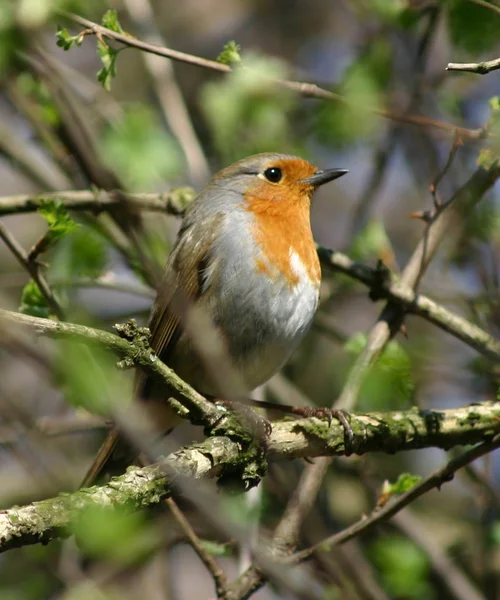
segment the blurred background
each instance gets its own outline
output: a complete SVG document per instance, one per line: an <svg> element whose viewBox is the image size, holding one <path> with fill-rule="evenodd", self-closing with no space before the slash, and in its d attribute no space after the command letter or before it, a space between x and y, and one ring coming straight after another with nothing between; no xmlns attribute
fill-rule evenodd
<svg viewBox="0 0 500 600"><path fill-rule="evenodd" d="M263 150L297 154L319 166L348 168L349 175L317 192L311 211L316 242L374 266L379 258L394 271L402 269L422 235L424 223L409 214L434 209L433 186L437 183L437 198L444 202L472 176L479 161L496 155L499 76L446 72L447 62L475 62L496 58L499 52L500 3L465 0L431 1L295 0L126 0L120 1L0 0L0 207L17 196L45 192L119 189L132 193L176 191L180 203L202 188L213 172L240 158ZM500 540L498 464L492 455L460 473L453 482L423 497L394 520L314 561L310 567L326 598L499 598ZM91 354L74 344L57 344L11 329L0 332L0 502L2 509L77 488L102 438L102 423L87 416L106 413L111 402L129 399L131 374L117 371L110 356ZM98 215L96 211L73 211L70 218L48 200L43 211L1 216L11 238L38 263L67 320L107 329L132 316L145 323L160 271L175 237L179 219L155 212ZM84 598L211 598L214 594L210 576L174 525L166 526L160 542L143 541L154 519L142 523L86 521L79 546L68 540L11 551L0 558L0 597L9 599ZM462 343L415 316L406 319L406 335L397 335L363 386L356 411L455 407L496 398L498 372L492 364ZM384 304L370 302L365 288L344 276L324 275L321 306L314 327L284 371L270 382L261 395L282 402L330 406L342 389L346 376ZM464 231L446 240L423 280L420 291L497 336L499 323L499 214L497 185L465 219ZM302 533L306 546L354 522L374 507L384 479L393 481L404 471L425 477L445 461L448 454L438 449L388 456L373 455L335 460ZM138 39L209 59L233 60L230 75L155 56L89 35L74 40L85 28L60 13L66 9L99 24L108 9L116 9L121 28ZM0 306L46 317L54 313L10 248L0 242ZM262 490L261 527L272 531L305 465L304 461L272 465ZM314 83L339 95L337 100L314 99L268 83L267 77ZM199 533L221 545L231 540L188 507ZM255 598L295 598L280 585L260 589ZM234 576L238 572L237 551L230 544L220 561ZM100 559L97 574L82 567L82 555ZM253 520L250 509L234 505L234 519ZM178 437L183 443L200 433L184 427ZM124 556L112 550L117 546L130 548Z"/></svg>

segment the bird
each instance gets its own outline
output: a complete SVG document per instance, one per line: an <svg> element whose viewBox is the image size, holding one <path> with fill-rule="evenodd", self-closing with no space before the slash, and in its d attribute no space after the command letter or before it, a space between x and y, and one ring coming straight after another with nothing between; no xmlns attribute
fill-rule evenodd
<svg viewBox="0 0 500 600"><path fill-rule="evenodd" d="M175 243L167 261L163 279L158 289L149 322L151 348L158 357L196 390L210 399L224 398L219 381L200 356L192 333L185 325L185 306L200 307L209 318L216 336L224 345L233 370L248 393L264 383L284 365L309 329L318 306L321 271L310 222L311 198L319 187L346 174L348 170L338 168L320 169L300 157L276 153L260 153L242 159L218 172L185 210ZM137 371L134 396L151 416L154 423L165 434L181 420L166 401L173 393L164 383L148 373ZM124 454L125 441L118 427L113 427L83 482L84 487L92 484Z"/></svg>

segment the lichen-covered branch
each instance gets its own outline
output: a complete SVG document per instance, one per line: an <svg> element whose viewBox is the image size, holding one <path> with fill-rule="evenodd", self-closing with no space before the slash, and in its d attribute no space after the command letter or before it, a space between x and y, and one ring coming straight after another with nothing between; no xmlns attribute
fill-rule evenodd
<svg viewBox="0 0 500 600"><path fill-rule="evenodd" d="M72 525L79 513L93 506L109 507L126 505L135 510L156 504L169 495L171 483L179 477L197 479L213 477L240 477L251 476L254 455L228 436L216 436L177 451L168 456L163 463L142 468L130 468L124 475L115 478L107 485L93 487L0 512L0 552L21 546L42 542L71 533ZM352 416L351 424L356 437L356 452L360 454L373 451L392 452L429 447L448 448L459 445L467 445L490 440L500 431L500 403L485 403L444 411L423 411L415 409L386 413L373 413ZM345 451L343 427L335 422L331 426L315 418L296 420L286 420L275 423L268 444L268 460L278 460L306 457L343 455Z"/></svg>

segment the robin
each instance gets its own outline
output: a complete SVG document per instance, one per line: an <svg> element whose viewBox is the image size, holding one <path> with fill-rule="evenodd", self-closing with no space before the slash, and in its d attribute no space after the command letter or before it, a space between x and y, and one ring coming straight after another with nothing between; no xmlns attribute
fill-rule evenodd
<svg viewBox="0 0 500 600"><path fill-rule="evenodd" d="M154 352L183 379L206 397L223 398L223 391L197 350L192 334L183 325L183 305L200 306L210 318L213 328L224 344L235 372L247 393L264 383L283 366L309 329L318 305L321 270L310 226L311 197L318 187L347 173L345 169L320 170L305 160L285 154L263 153L242 159L217 173L187 209L154 304L149 325L151 333L150 343ZM180 421L165 400L172 394L164 384L145 373L137 372L134 395L154 417L154 422L165 433ZM108 470L123 443L118 430L114 429L109 434L83 483L89 486L104 470Z"/></svg>

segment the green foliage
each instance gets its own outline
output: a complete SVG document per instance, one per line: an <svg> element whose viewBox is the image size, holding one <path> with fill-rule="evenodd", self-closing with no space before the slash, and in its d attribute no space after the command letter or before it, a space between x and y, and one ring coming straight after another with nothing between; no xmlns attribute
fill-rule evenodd
<svg viewBox="0 0 500 600"><path fill-rule="evenodd" d="M104 41L98 40L97 45L97 50L103 65L103 68L98 71L97 75L97 79L106 90L110 92L112 79L116 76L116 60L118 55L121 50L116 50L111 47Z"/></svg>
<svg viewBox="0 0 500 600"><path fill-rule="evenodd" d="M370 552L371 559L379 570L386 590L391 598L398 599L422 599L431 600L436 597L429 583L430 564L425 553L411 541L399 535L385 535L380 537L371 545Z"/></svg>
<svg viewBox="0 0 500 600"><path fill-rule="evenodd" d="M371 219L366 225L362 231L360 231L353 241L350 250L351 257L355 260L359 260L379 258L384 259L388 254L393 255L391 244L386 231L383 221L378 219Z"/></svg>
<svg viewBox="0 0 500 600"><path fill-rule="evenodd" d="M500 549L500 521L498 520L497 520L492 523L490 532L490 536L491 540L496 547ZM497 400L499 399L499 395L497 393Z"/></svg>
<svg viewBox="0 0 500 600"><path fill-rule="evenodd" d="M390 23L398 23L401 18L402 13L404 12L408 4L405 0L371 0L369 7L372 12L383 21Z"/></svg>
<svg viewBox="0 0 500 600"><path fill-rule="evenodd" d="M46 300L35 281L31 279L23 288L19 310L21 313L43 318L47 318L50 314L50 310Z"/></svg>
<svg viewBox="0 0 500 600"><path fill-rule="evenodd" d="M80 547L87 556L95 559L103 558L121 566L130 565L142 560L148 556L158 543L158 536L150 525L146 523L142 513L129 511L126 507L110 508L103 508L93 507L80 512L73 531Z"/></svg>
<svg viewBox="0 0 500 600"><path fill-rule="evenodd" d="M391 72L391 65L392 59L390 46L386 40L379 39L372 45L367 53L353 64L346 72L337 92L345 97L347 103L325 102L318 107L316 131L319 140L328 145L341 146L353 143L362 138L372 136L378 131L381 121L374 111L382 108Z"/></svg>
<svg viewBox="0 0 500 600"><path fill-rule="evenodd" d="M52 260L52 272L55 277L63 278L78 277L84 277L97 278L102 274L107 262L107 251L106 240L97 232L89 227L79 227L77 230L65 238L58 246Z"/></svg>
<svg viewBox="0 0 500 600"><path fill-rule="evenodd" d="M102 26L115 32L126 36L126 33L121 26L118 17L116 9L108 9L103 16L101 23Z"/></svg>
<svg viewBox="0 0 500 600"><path fill-rule="evenodd" d="M60 117L59 112L51 97L47 86L41 81L36 78L29 71L24 71L17 76L16 81L19 91L23 94L32 98L41 117L44 123L51 126L56 126L60 124Z"/></svg>
<svg viewBox="0 0 500 600"><path fill-rule="evenodd" d="M104 68L97 72L97 79L106 90L110 92L112 79L116 76L116 62L119 52L125 48L114 49L102 38L97 37L97 50ZM101 22L102 26L122 35L126 34L118 20L117 11L114 9L110 9L105 12Z"/></svg>
<svg viewBox="0 0 500 600"><path fill-rule="evenodd" d="M233 555L233 548L232 544L226 543L219 543L212 541L204 539L200 539L200 543L206 552L213 556L220 556L229 557Z"/></svg>
<svg viewBox="0 0 500 600"><path fill-rule="evenodd" d="M447 19L450 38L454 46L474 55L476 59L478 54L488 51L495 46L498 39L498 30L500 26L500 16L495 14L487 8L478 5L468 0L448 0L446 4L448 15Z"/></svg>
<svg viewBox="0 0 500 600"><path fill-rule="evenodd" d="M48 222L49 229L45 237L44 249L47 249L55 244L67 235L77 230L79 226L70 216L68 212L62 203L54 200L42 199L37 212Z"/></svg>
<svg viewBox="0 0 500 600"><path fill-rule="evenodd" d="M59 352L55 359L55 370L58 381L64 391L65 400L74 406L84 408L90 412L106 416L110 416L115 408L130 402L132 395L123 372L118 369L114 357L97 347L90 348L80 343L66 340L59 343Z"/></svg>
<svg viewBox="0 0 500 600"><path fill-rule="evenodd" d="M57 45L67 51L76 46L80 46L83 42L84 36L81 32L80 34L74 36L70 35L67 29L59 26L56 33Z"/></svg>
<svg viewBox="0 0 500 600"><path fill-rule="evenodd" d="M105 130L102 136L101 143L102 154L106 163L113 169L117 171L129 189L138 190L151 189L163 179L172 177L181 171L181 157L177 144L165 131L154 114L147 107L140 105L134 105L126 110L121 123L116 127Z"/></svg>
<svg viewBox="0 0 500 600"><path fill-rule="evenodd" d="M202 91L202 105L212 132L214 143L226 162L231 162L237 158L262 151L283 151L283 147L293 152L293 139L290 124L290 113L296 105L297 98L287 90L274 86L272 81L287 76L283 67L277 60L250 55L245 57L244 67L235 65L232 72L222 79L206 84Z"/></svg>
<svg viewBox="0 0 500 600"><path fill-rule="evenodd" d="M398 478L397 481L392 483L386 480L384 483L382 492L384 496L389 497L395 495L403 494L404 493L413 487L421 480L420 476L409 473L401 473Z"/></svg>
<svg viewBox="0 0 500 600"><path fill-rule="evenodd" d="M376 365L372 367L362 385L358 406L360 410L383 410L403 408L407 406L412 397L415 388L412 373L411 359L400 343L391 339ZM367 341L366 335L362 333L356 333L345 344L344 348L348 353L359 355L366 345Z"/></svg>
<svg viewBox="0 0 500 600"><path fill-rule="evenodd" d="M231 40L225 44L224 48L218 56L216 60L221 63L226 65L230 65L241 62L241 58L240 53L241 47L235 41Z"/></svg>

